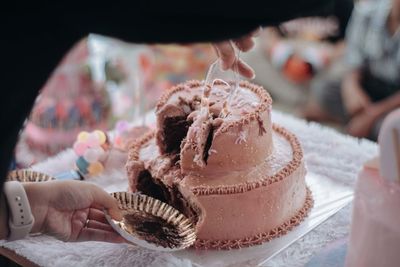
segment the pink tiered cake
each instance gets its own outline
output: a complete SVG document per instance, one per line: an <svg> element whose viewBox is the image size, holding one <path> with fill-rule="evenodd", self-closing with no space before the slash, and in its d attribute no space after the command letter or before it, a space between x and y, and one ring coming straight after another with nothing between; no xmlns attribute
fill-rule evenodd
<svg viewBox="0 0 400 267"><path fill-rule="evenodd" d="M374 267L376 266L385 267L400 266L400 229L399 227L400 215L399 209L400 205L400 109L397 109L386 116L381 128L379 135L379 156L367 162L359 173L356 185L349 244L346 259L346 267Z"/></svg>
<svg viewBox="0 0 400 267"><path fill-rule="evenodd" d="M262 243L286 233L306 216L312 205L312 197L306 186L305 179L306 170L304 165L302 149L295 135L280 126L271 123L271 109L272 101L269 95L262 87L246 82L241 82L233 97L229 97L232 86L218 79L212 86L205 87L200 81L192 81L176 86L162 96L157 106L157 130L144 137L131 147L127 167L130 190L139 191L168 203L182 212L195 222L198 238L194 246L198 248L227 249L243 247Z"/></svg>

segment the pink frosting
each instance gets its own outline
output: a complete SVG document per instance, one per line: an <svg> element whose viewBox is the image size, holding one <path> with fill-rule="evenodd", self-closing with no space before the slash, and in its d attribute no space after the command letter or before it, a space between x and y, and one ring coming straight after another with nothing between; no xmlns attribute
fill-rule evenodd
<svg viewBox="0 0 400 267"><path fill-rule="evenodd" d="M76 138L77 134L83 131L88 129L84 127L80 128L76 128L72 130L67 131L63 130L51 129L44 129L34 124L35 123L28 122L25 130L29 139L35 143L40 144L45 144L50 142L54 143L65 144L72 144ZM96 126L97 129L105 129L107 124L102 123Z"/></svg>
<svg viewBox="0 0 400 267"><path fill-rule="evenodd" d="M380 266L384 267L395 266L399 266L400 260L400 255L399 251L400 243L400 227L399 229L400 214L399 210L400 204L400 184L396 182L390 182L379 175L379 171L376 169L365 168L360 172L356 186L351 228L349 246L346 261L346 267L356 267L360 266L367 267Z"/></svg>
<svg viewBox="0 0 400 267"><path fill-rule="evenodd" d="M305 169L302 164L297 170L283 180L266 187L260 187L250 191L240 194L216 195L206 195L198 196L197 200L202 208L204 217L203 222L199 227L197 235L199 239L208 240L226 240L239 239L254 236L259 233L266 232L280 225L301 210L305 202L306 196L306 188L304 179L305 173Z"/></svg>

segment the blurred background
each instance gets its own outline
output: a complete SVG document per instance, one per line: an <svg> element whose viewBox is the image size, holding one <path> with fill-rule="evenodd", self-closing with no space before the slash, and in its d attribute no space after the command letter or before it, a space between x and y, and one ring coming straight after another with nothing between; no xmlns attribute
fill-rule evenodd
<svg viewBox="0 0 400 267"><path fill-rule="evenodd" d="M263 29L261 33L255 40L256 46L249 52L241 54L241 58L255 69L256 77L253 82L263 86L272 96L274 101L273 108L310 121L316 121L353 136L376 140L381 121L386 114L400 105L397 94L400 87L400 35L399 31L400 11L400 0L365 0L356 2L353 9L353 0L338 0L338 8L330 16L301 18ZM42 89L22 134L16 152L18 165L28 166L71 146L80 130L113 129L118 122L138 120L147 112L153 109L160 95L173 85L193 79L203 80L210 64L217 58L210 44L176 45L139 45L127 43L109 37L91 34L76 44L64 58Z"/></svg>

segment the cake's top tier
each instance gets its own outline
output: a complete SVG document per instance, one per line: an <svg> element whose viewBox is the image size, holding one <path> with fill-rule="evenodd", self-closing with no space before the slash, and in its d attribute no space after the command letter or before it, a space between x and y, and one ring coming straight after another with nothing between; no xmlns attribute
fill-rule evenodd
<svg viewBox="0 0 400 267"><path fill-rule="evenodd" d="M246 82L240 82L236 92L230 96L233 86L221 80L216 80L211 87L205 87L200 81L192 81L176 86L162 96L157 106L157 129L156 138L161 154L180 154L180 163L182 174L194 174L202 176L213 175L222 175L227 172L242 171L259 164L272 153L272 134L270 112L272 101L269 95L262 87Z"/></svg>
<svg viewBox="0 0 400 267"><path fill-rule="evenodd" d="M229 104L227 103L227 108L229 113L224 116L224 128L229 128L232 124L243 123L243 121L251 119L262 111L270 110L272 103L272 99L265 89L260 86L244 81L240 82L236 93ZM176 105L184 109L185 112L191 112L200 109L201 100L203 97L204 83L199 81L193 80L178 85L172 88L161 97L156 108L158 114L165 106L172 105ZM208 100L210 111L214 117L218 117L222 111L224 102L227 102L229 95L234 86L221 80L215 80L209 93Z"/></svg>

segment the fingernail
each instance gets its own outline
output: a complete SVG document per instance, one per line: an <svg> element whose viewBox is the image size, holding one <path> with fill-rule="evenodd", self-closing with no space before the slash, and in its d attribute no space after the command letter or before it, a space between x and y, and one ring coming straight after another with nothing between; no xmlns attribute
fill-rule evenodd
<svg viewBox="0 0 400 267"><path fill-rule="evenodd" d="M111 213L110 214L112 218L118 221L121 221L123 218L122 213L118 210L119 211L113 210L109 212Z"/></svg>

